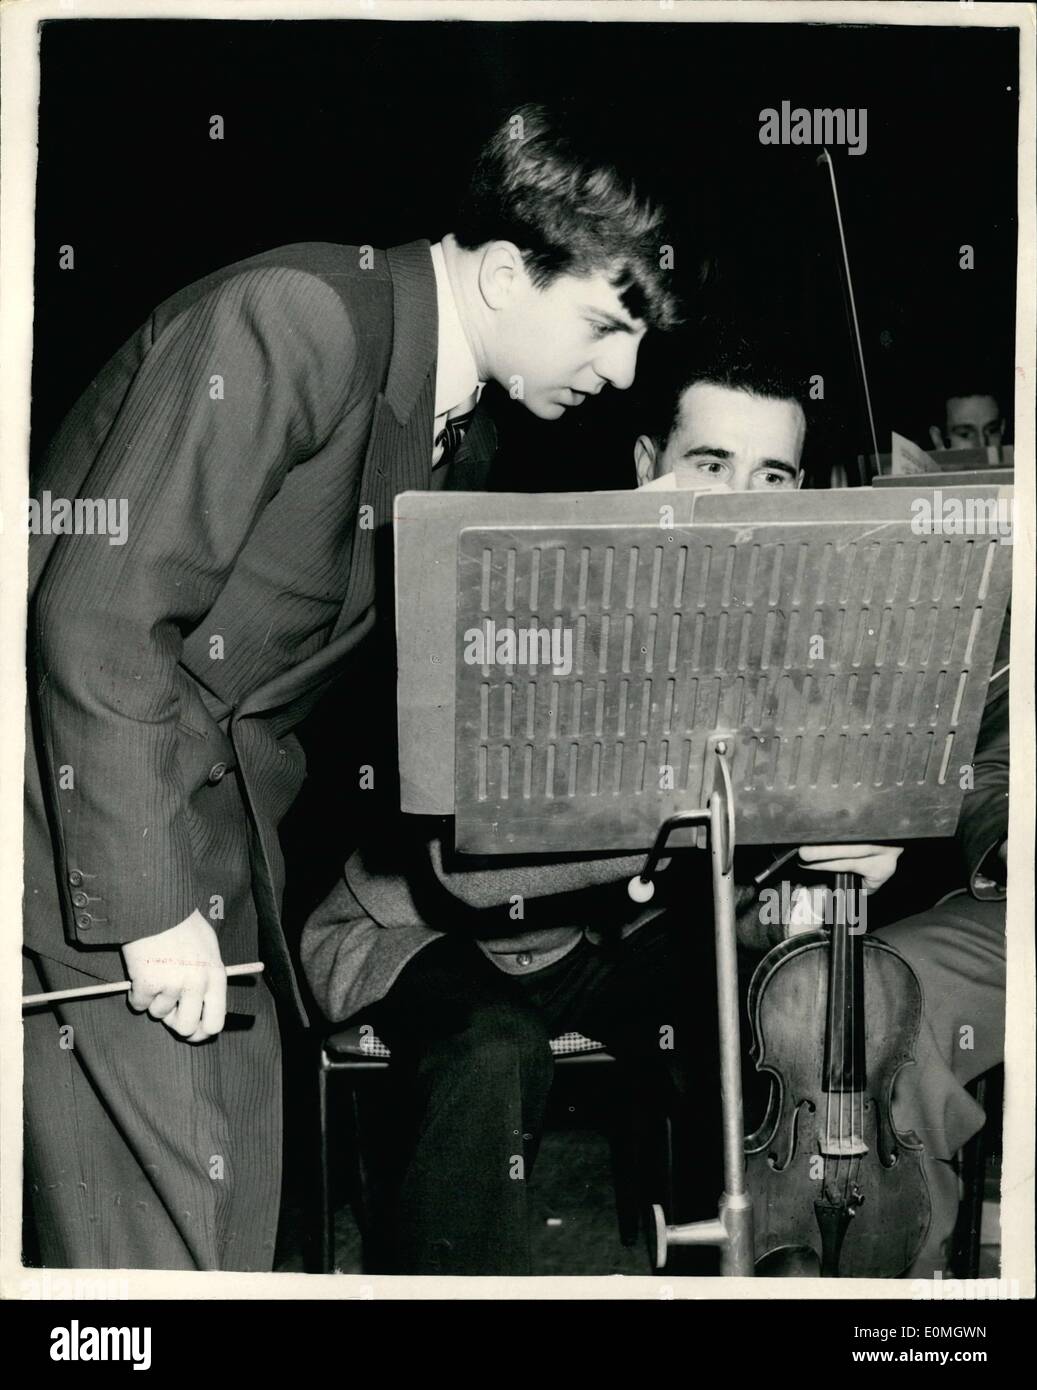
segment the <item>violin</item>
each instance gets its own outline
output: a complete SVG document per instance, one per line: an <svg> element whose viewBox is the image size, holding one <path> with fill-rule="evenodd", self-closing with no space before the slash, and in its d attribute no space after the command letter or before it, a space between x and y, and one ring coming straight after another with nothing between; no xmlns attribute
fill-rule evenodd
<svg viewBox="0 0 1037 1390"><path fill-rule="evenodd" d="M746 1139L746 1179L752 1201L757 1275L773 1277L896 1277L904 1274L917 1256L929 1227L931 1204L918 1137L897 1131L890 1111L897 1072L912 1063L922 1012L922 991L914 970L894 948L850 925L848 907L856 875L840 873L835 876L833 927L795 935L772 949L757 968L748 990L753 1057L758 1070L770 1074L771 1090L764 1120Z"/></svg>

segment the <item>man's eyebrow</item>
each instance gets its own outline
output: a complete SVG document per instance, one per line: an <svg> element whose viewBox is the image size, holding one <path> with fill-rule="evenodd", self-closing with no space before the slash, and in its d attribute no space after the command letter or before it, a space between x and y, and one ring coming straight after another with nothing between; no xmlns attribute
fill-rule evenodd
<svg viewBox="0 0 1037 1390"><path fill-rule="evenodd" d="M683 453L682 457L686 458L701 457L713 457L725 460L733 458L733 452L722 448L706 445L691 447Z"/></svg>
<svg viewBox="0 0 1037 1390"><path fill-rule="evenodd" d="M610 312L593 305L581 305L581 311L592 315L604 321L614 331L619 331L632 334L642 331L636 324L629 320L622 319Z"/></svg>
<svg viewBox="0 0 1037 1390"><path fill-rule="evenodd" d="M798 471L795 466L783 460L769 459L764 459L760 466L767 469L775 469L784 471L794 476Z"/></svg>

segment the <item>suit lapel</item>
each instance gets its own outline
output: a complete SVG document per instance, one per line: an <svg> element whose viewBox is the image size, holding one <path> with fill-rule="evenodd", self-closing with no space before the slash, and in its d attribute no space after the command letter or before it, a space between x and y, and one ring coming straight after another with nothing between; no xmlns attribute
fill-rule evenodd
<svg viewBox="0 0 1037 1390"><path fill-rule="evenodd" d="M436 285L428 241L419 241L386 251L393 283L393 346L384 395L400 423L405 424L411 417L430 372L434 391L438 333L438 319ZM427 422L429 439L425 469L426 477L431 467L431 436L434 417L430 414Z"/></svg>
<svg viewBox="0 0 1037 1390"><path fill-rule="evenodd" d="M239 717L285 705L307 688L320 686L332 667L349 652L371 624L366 618L374 583L374 539L380 529L392 521L393 500L398 492L430 488L438 325L435 281L428 241L419 241L386 251L393 284L393 346L384 388L376 400L363 470L360 499L373 508L373 527L356 528L350 579L346 595L327 644L304 661L280 674L245 698L236 712Z"/></svg>

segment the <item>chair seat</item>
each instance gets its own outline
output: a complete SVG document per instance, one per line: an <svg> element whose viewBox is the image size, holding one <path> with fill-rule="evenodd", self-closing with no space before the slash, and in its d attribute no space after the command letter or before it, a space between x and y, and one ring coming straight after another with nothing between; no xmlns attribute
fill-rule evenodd
<svg viewBox="0 0 1037 1390"><path fill-rule="evenodd" d="M358 1025L338 1031L324 1040L324 1053L329 1061L345 1061L353 1058L367 1060L388 1060L391 1055L390 1050L368 1025ZM577 1032L567 1032L550 1041L551 1052L556 1057L579 1055L606 1051L604 1044L588 1038Z"/></svg>

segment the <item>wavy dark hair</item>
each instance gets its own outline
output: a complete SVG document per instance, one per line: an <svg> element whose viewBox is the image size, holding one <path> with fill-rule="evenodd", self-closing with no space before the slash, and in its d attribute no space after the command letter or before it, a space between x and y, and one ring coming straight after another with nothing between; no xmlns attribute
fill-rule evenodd
<svg viewBox="0 0 1037 1390"><path fill-rule="evenodd" d="M798 401L809 421L814 413L809 398L809 375L801 371L792 346L780 332L770 327L735 326L705 320L688 325L655 344L646 343L635 389L640 427L663 449L678 419L680 402L685 390L694 383L705 382L772 399Z"/></svg>
<svg viewBox="0 0 1037 1390"><path fill-rule="evenodd" d="M602 129L592 124L588 113L527 102L504 116L481 151L453 229L459 245L471 250L495 240L510 240L519 248L533 283L542 288L562 274L582 276L605 271L631 316L666 331L680 322L679 299L670 269L663 269L664 247L673 245L662 206L644 193L631 172L621 166Z"/></svg>

